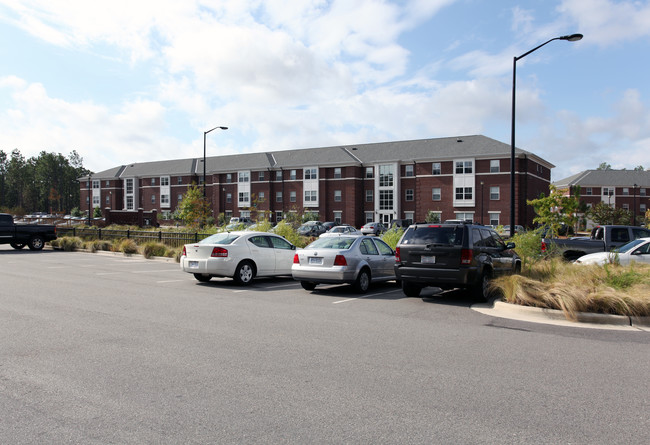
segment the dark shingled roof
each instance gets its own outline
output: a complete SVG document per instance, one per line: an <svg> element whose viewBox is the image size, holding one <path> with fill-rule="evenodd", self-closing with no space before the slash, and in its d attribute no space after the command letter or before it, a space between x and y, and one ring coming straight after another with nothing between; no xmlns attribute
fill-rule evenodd
<svg viewBox="0 0 650 445"><path fill-rule="evenodd" d="M597 186L632 186L635 184L640 187L650 187L650 171L618 170L587 170L571 176L554 182L553 184L558 187L566 187L578 185L584 187Z"/></svg>

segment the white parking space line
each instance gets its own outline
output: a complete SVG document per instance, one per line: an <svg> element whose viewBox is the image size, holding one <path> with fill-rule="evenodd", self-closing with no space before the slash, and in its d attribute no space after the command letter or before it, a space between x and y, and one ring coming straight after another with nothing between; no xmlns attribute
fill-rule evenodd
<svg viewBox="0 0 650 445"><path fill-rule="evenodd" d="M178 279L180 280L170 280L160 281L156 281L157 284L171 283L176 282L183 282L188 280L182 280Z"/></svg>
<svg viewBox="0 0 650 445"><path fill-rule="evenodd" d="M121 274L124 272L97 272L99 273L95 273L95 275L101 276L110 275Z"/></svg>
<svg viewBox="0 0 650 445"><path fill-rule="evenodd" d="M377 296L388 294L393 292L395 291L386 291L388 292L383 292L366 295L361 296L342 300L339 300L332 303L332 304L336 304L354 301L360 299L362 299Z"/></svg>

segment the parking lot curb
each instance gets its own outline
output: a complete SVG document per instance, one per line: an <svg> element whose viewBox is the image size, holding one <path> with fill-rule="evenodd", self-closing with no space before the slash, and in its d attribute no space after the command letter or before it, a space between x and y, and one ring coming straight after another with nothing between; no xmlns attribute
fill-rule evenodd
<svg viewBox="0 0 650 445"><path fill-rule="evenodd" d="M639 331L650 331L650 317L632 317L619 315L601 314L580 312L576 314L576 321L572 321L567 319L563 311L552 309L539 308L508 303L501 301L496 301L492 304L481 304L473 305L472 309L484 314L497 317L513 319L525 321L570 326L591 328L612 329L632 330Z"/></svg>

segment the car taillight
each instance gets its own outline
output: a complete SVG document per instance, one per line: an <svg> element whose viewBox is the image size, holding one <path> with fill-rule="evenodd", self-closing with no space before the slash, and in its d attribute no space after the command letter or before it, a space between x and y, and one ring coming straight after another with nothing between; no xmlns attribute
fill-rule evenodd
<svg viewBox="0 0 650 445"><path fill-rule="evenodd" d="M397 262L401 262L400 249L400 247L396 247L395 260Z"/></svg>
<svg viewBox="0 0 650 445"><path fill-rule="evenodd" d="M547 246L545 242L543 240L541 243L541 251L542 253L546 253L547 249Z"/></svg>
<svg viewBox="0 0 650 445"><path fill-rule="evenodd" d="M212 253L211 252L211 257L227 257L228 255L228 250L224 248L220 247L214 247Z"/></svg>
<svg viewBox="0 0 650 445"><path fill-rule="evenodd" d="M186 249L185 245L184 247L183 245L182 256L187 256Z"/></svg>
<svg viewBox="0 0 650 445"><path fill-rule="evenodd" d="M298 254L295 254L293 260L293 264L300 264L299 258Z"/></svg>
<svg viewBox="0 0 650 445"><path fill-rule="evenodd" d="M334 262L334 266L347 266L347 262L344 256L342 255L336 255Z"/></svg>
<svg viewBox="0 0 650 445"><path fill-rule="evenodd" d="M473 256L473 251L470 249L462 249L461 252L461 264L471 264Z"/></svg>

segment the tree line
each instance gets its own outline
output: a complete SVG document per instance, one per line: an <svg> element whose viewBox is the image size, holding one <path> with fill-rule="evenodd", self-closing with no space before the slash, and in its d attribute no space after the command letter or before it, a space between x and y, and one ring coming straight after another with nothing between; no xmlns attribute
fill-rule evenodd
<svg viewBox="0 0 650 445"><path fill-rule="evenodd" d="M80 192L78 178L88 175L90 171L83 167L83 159L74 149L68 158L59 153L48 153L42 150L37 157L25 158L17 148L9 154L0 149L0 209L5 212L21 215L34 212L59 213L69 214L73 208L79 206Z"/></svg>

